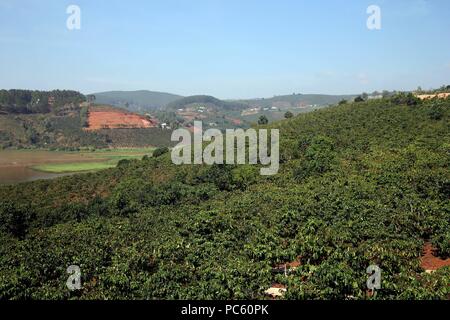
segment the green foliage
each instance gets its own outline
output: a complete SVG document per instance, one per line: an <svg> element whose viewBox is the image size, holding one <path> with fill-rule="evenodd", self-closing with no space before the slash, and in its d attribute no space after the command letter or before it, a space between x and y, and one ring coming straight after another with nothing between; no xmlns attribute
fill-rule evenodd
<svg viewBox="0 0 450 320"><path fill-rule="evenodd" d="M259 117L258 122L259 125L263 125L268 124L268 118L264 115L263 115Z"/></svg>
<svg viewBox="0 0 450 320"><path fill-rule="evenodd" d="M284 116L287 120L288 119L293 117L294 116L292 112L288 111L284 114Z"/></svg>
<svg viewBox="0 0 450 320"><path fill-rule="evenodd" d="M35 147L72 150L83 148L132 147L167 146L171 145L170 139L171 131L154 128L104 129L93 131L85 131L86 119L87 114L83 115L85 108L75 108L68 114L63 115L45 114L40 114L0 115L0 145L7 147Z"/></svg>
<svg viewBox="0 0 450 320"><path fill-rule="evenodd" d="M152 154L153 158L154 156L155 158L160 156L169 152L169 149L166 147L160 147L156 149L155 149Z"/></svg>
<svg viewBox="0 0 450 320"><path fill-rule="evenodd" d="M296 93L288 95L275 96L271 98L258 99L244 100L244 102L249 104L249 105L262 107L263 108L267 108L276 107L281 104L283 105L287 105L291 108L295 108L299 105L306 103L308 104L321 106L332 105L336 104L343 99L349 100L349 101L353 99L353 96L349 95L334 95L312 94L307 94Z"/></svg>
<svg viewBox="0 0 450 320"><path fill-rule="evenodd" d="M51 111L56 111L66 104L73 103L79 103L85 100L85 98L80 92L66 90L42 91L21 90L13 89L11 90L0 90L0 111L17 114L24 113L47 113Z"/></svg>
<svg viewBox="0 0 450 320"><path fill-rule="evenodd" d="M129 165L131 161L130 159L122 159L118 161L117 166L118 167L125 167Z"/></svg>
<svg viewBox="0 0 450 320"><path fill-rule="evenodd" d="M17 205L11 202L0 202L0 231L6 232L11 234L16 237L23 238L26 234L28 230L30 223L33 219L33 215L28 206L20 204Z"/></svg>
<svg viewBox="0 0 450 320"><path fill-rule="evenodd" d="M177 95L161 92L155 92L144 90L140 90L136 91L112 91L97 93L95 93L95 102L98 104L102 104L113 105L117 107L124 107L128 104L128 109L134 111L148 111L165 107L169 103L177 100L183 97Z"/></svg>
<svg viewBox="0 0 450 320"><path fill-rule="evenodd" d="M237 188L243 190L247 189L252 184L256 183L259 175L259 169L256 167L252 165L241 165L232 170L232 177L233 185Z"/></svg>
<svg viewBox="0 0 450 320"><path fill-rule="evenodd" d="M304 156L299 167L294 170L294 177L300 181L314 174L322 174L330 170L335 162L335 153L333 149L333 141L327 137L323 136L315 136L309 141L300 141L299 146L300 152L304 151Z"/></svg>
<svg viewBox="0 0 450 320"><path fill-rule="evenodd" d="M212 183L220 190L232 190L233 186L233 182L232 165L213 164L215 165L210 166L206 171L200 178L202 181Z"/></svg>
<svg viewBox="0 0 450 320"><path fill-rule="evenodd" d="M89 126L88 119L88 107L82 107L80 111L80 122L82 127L85 128Z"/></svg>
<svg viewBox="0 0 450 320"><path fill-rule="evenodd" d="M412 106L416 105L420 103L420 99L415 96L414 94L410 93L406 93L400 92L402 93L398 93L391 97L390 100L391 102L397 105L405 105Z"/></svg>
<svg viewBox="0 0 450 320"><path fill-rule="evenodd" d="M449 157L450 135L448 127L450 100L424 101L413 107L380 99L357 104L349 103L270 124L269 128L279 128L281 137L280 150L283 161L278 176L261 177L257 166L199 165L174 166L168 157L148 158L144 161L134 160L104 171L0 188L0 299L262 299L267 288L276 282L287 285L286 299L369 299L366 292L367 266L377 264L382 270L382 287L372 299L447 299L450 268L442 268L432 274L426 274L419 265L424 242L430 240L442 258L450 257L450 192ZM67 278L66 267L73 264L81 265L83 289L75 294L65 288ZM301 265L286 276L271 272L274 265L299 259ZM434 110L440 110L439 118L432 116Z"/></svg>
<svg viewBox="0 0 450 320"><path fill-rule="evenodd" d="M247 104L239 102L223 101L211 96L201 95L191 96L182 98L178 100L172 102L167 105L167 110L174 110L184 108L189 105L196 104L207 105L212 106L217 109L226 110L241 110L249 107Z"/></svg>

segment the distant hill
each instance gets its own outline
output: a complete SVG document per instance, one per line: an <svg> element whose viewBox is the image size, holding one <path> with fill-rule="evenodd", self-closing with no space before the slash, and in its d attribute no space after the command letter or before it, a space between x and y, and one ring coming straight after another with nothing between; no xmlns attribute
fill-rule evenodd
<svg viewBox="0 0 450 320"><path fill-rule="evenodd" d="M147 111L159 109L176 100L182 98L182 96L168 93L143 90L137 91L113 91L94 93L95 99L95 103L100 104L107 104L120 107L125 107L129 110L134 111Z"/></svg>
<svg viewBox="0 0 450 320"><path fill-rule="evenodd" d="M86 147L100 148L119 147L167 146L171 144L170 139L171 131L158 128L156 121L147 117L130 112L116 107L102 106L88 107L87 103L71 103L59 107L52 112L40 113L28 113L28 108L26 113L0 113L0 150L6 148L20 148L25 147L71 149Z"/></svg>
<svg viewBox="0 0 450 320"><path fill-rule="evenodd" d="M343 99L348 100L352 100L357 95L336 95L314 94L296 94L275 96L271 98L244 99L228 100L221 100L209 95L196 95L185 97L178 95L168 93L143 90L137 91L112 91L96 93L92 94L96 97L95 103L100 104L106 104L125 108L131 111L142 112L164 109L174 110L184 108L188 105L192 105L199 104L208 105L218 110L242 110L251 107L265 107L290 108L314 106L322 106L335 104Z"/></svg>
<svg viewBox="0 0 450 320"><path fill-rule="evenodd" d="M166 108L169 110L174 110L198 105L202 105L213 108L219 110L229 110L227 111L236 110L242 110L248 108L248 104L238 101L227 101L221 100L211 96L205 95L195 95L193 96L185 97L178 100L172 102L168 104Z"/></svg>
<svg viewBox="0 0 450 320"><path fill-rule="evenodd" d="M42 91L32 90L10 89L12 90L0 90L0 114L38 114L51 112L56 114L59 113L65 113L71 108L86 100L86 97L77 91L65 90Z"/></svg>
<svg viewBox="0 0 450 320"><path fill-rule="evenodd" d="M241 102L249 104L252 106L263 107L292 108L293 107L306 107L314 105L322 106L326 105L335 104L344 99L347 100L352 100L357 95L336 95L314 94L293 94L289 95L275 96L271 98L265 98L244 100L240 100Z"/></svg>

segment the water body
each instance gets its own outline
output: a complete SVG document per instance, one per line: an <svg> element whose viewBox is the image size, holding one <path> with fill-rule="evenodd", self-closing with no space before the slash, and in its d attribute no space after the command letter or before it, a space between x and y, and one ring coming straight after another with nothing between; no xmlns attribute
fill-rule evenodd
<svg viewBox="0 0 450 320"><path fill-rule="evenodd" d="M6 185L43 179L52 179L58 177L69 175L75 173L50 173L37 171L32 169L33 166L38 165L52 163L67 163L93 161L92 157L85 154L73 152L57 152L41 150L2 150L0 153L0 185Z"/></svg>
<svg viewBox="0 0 450 320"><path fill-rule="evenodd" d="M59 174L42 172L34 170L24 166L12 166L10 167L6 166L4 167L0 167L0 185L5 185L16 184L16 183L32 181L42 179L51 179L67 175L71 173Z"/></svg>

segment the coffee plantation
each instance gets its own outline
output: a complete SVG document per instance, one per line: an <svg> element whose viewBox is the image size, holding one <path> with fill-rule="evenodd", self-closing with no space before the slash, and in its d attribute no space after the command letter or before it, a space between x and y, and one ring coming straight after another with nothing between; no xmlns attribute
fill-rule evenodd
<svg viewBox="0 0 450 320"><path fill-rule="evenodd" d="M450 144L449 115L450 99L435 99L424 101L405 99L401 96L357 103L345 103L263 126L280 130L280 171L274 176L261 176L256 165L172 165L169 152L161 152L158 157L127 161L112 169L49 180L0 187L0 299L265 299L264 291L275 283L288 288L282 299L449 299L450 267L445 267L428 274L421 266L421 257L424 244L430 241L440 258L450 258ZM366 268L375 264L382 269L381 288L375 295L368 294ZM67 269L70 265L80 266L82 286L80 290L67 290ZM275 266L298 260L298 266L286 274L273 271Z"/></svg>

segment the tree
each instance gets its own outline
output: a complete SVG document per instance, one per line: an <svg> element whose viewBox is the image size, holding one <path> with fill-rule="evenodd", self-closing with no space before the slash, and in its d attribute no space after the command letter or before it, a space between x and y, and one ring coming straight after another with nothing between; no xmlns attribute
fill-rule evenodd
<svg viewBox="0 0 450 320"><path fill-rule="evenodd" d="M153 152L152 156L155 157L155 158L160 156L168 152L170 150L166 147L160 147L156 149Z"/></svg>
<svg viewBox="0 0 450 320"><path fill-rule="evenodd" d="M90 103L94 102L96 100L96 96L91 94L92 95L87 95L86 98L87 98L87 102Z"/></svg>
<svg viewBox="0 0 450 320"><path fill-rule="evenodd" d="M364 101L368 100L368 94L365 92L363 92L361 96L362 98L363 100L364 98Z"/></svg>
<svg viewBox="0 0 450 320"><path fill-rule="evenodd" d="M291 111L287 111L284 115L285 118L288 119L293 117L294 116L292 112Z"/></svg>
<svg viewBox="0 0 450 320"><path fill-rule="evenodd" d="M339 105L342 105L347 104L347 100L343 99L339 102Z"/></svg>
<svg viewBox="0 0 450 320"><path fill-rule="evenodd" d="M269 122L267 117L264 115L263 115L259 117L258 124L260 125L264 125L269 123L267 122Z"/></svg>
<svg viewBox="0 0 450 320"><path fill-rule="evenodd" d="M382 92L382 98L386 98L389 97L390 93L388 92L390 91L384 90Z"/></svg>
<svg viewBox="0 0 450 320"><path fill-rule="evenodd" d="M397 105L406 105L411 106L416 105L420 103L420 99L413 95L413 94L409 92L407 93L401 92L396 94L391 98L391 102Z"/></svg>
<svg viewBox="0 0 450 320"><path fill-rule="evenodd" d="M11 202L4 202L0 204L0 231L8 232L14 236L23 239L27 232L29 227L30 222L33 218L33 214L30 208L25 205L17 205Z"/></svg>
<svg viewBox="0 0 450 320"><path fill-rule="evenodd" d="M357 96L354 100L354 102L358 102L356 103L360 102L364 102L365 101L361 96Z"/></svg>

